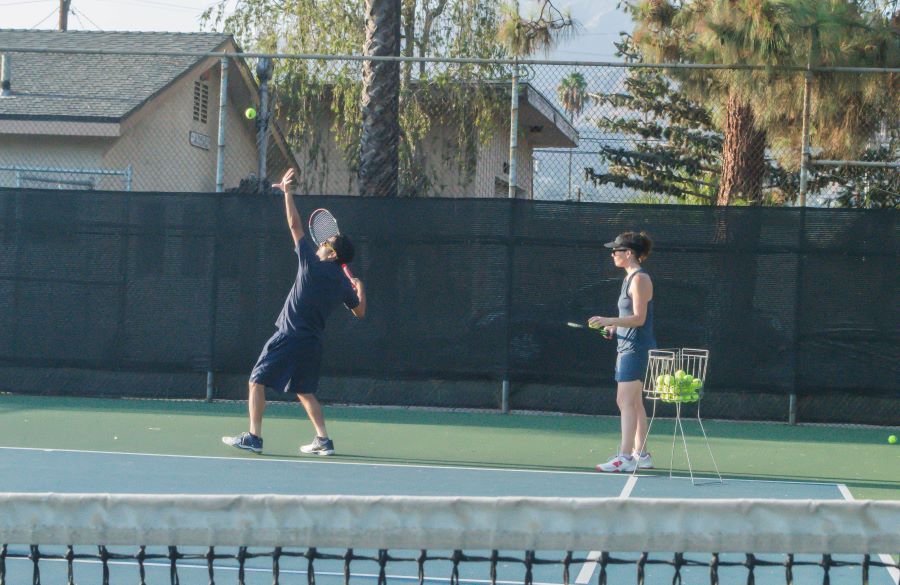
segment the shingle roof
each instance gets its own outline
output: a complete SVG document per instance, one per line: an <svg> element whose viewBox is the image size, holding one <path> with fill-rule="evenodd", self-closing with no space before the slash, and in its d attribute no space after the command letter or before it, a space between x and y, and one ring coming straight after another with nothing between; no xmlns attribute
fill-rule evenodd
<svg viewBox="0 0 900 585"><path fill-rule="evenodd" d="M0 99L0 119L69 120L111 121L120 120L174 81L203 57L54 54L10 52L4 49L21 48L40 48L207 52L216 50L232 36L220 33L186 33L18 30L0 29L0 53L5 53L10 57L12 99Z"/></svg>

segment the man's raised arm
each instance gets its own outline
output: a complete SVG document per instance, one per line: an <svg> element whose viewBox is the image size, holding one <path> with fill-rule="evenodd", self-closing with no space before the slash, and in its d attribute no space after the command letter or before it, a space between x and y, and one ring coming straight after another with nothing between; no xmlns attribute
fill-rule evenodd
<svg viewBox="0 0 900 585"><path fill-rule="evenodd" d="M280 183L273 184L273 188L281 189L284 193L285 209L288 223L295 246L304 235L303 223L294 203L292 192L294 173L294 169L290 168L282 178Z"/></svg>

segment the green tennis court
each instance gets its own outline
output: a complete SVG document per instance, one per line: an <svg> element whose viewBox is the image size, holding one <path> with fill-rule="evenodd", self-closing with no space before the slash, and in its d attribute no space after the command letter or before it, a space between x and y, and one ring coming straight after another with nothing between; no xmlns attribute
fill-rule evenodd
<svg viewBox="0 0 900 585"><path fill-rule="evenodd" d="M591 468L617 444L617 418L347 407L327 407L330 430L340 454L326 459L297 455L297 448L311 433L301 407L280 403L270 404L265 426L265 453L257 456L222 445L218 437L244 430L246 416L244 403L81 399L4 395L0 397L0 493L227 495L231 494L341 497L604 498L663 500L763 499L773 501L839 501L857 499L900 500L900 449L886 443L884 428L797 426L709 421L704 424L725 483L714 482L702 439L690 436L695 475L706 478L695 485L687 478L682 454L678 448L671 478L668 459L672 420L658 419L651 438L658 468L635 476L597 474ZM603 577L611 582L635 582L640 572L647 583L672 582L676 572L684 582L709 582L709 561L687 555L678 567L658 555L619 554L608 567L599 551L574 550L563 577L559 559L548 553L534 567L511 551L497 553L495 582L591 583ZM93 549L71 562L79 582L104 582L104 565L111 583L133 580L141 567L148 583L172 581L169 549L149 547L139 564L132 549L110 546L103 561ZM387 578L395 582L419 580L419 550L399 550L381 558L378 550L360 549L347 573L354 582ZM462 560L451 550L429 551L425 581L487 582L490 551L464 551ZM245 583L272 582L272 554L258 551L241 560L238 548L216 547L217 582L234 582L240 572ZM183 583L209 582L206 551L203 547L179 547L178 580ZM10 545L4 561L8 584L33 581L35 564L24 545ZM67 581L66 548L51 542L41 548L40 578L45 582ZM315 550L315 580L326 584L345 581L343 550ZM284 582L310 579L310 552L279 557L278 570ZM783 582L785 570L777 555L758 555L752 578L761 585ZM733 553L715 557L721 582L747 582L745 555ZM823 578L817 557L797 554L790 572L795 583L821 583ZM858 574L840 565L828 574L831 584L858 583ZM867 579L875 585L896 583L896 574L874 565ZM834 463L855 460L852 466Z"/></svg>
<svg viewBox="0 0 900 585"><path fill-rule="evenodd" d="M330 407L325 408L330 432L336 442L337 454L331 461L571 471L587 471L614 452L619 434L617 417L471 412L401 408ZM216 402L121 400L19 396L0 394L0 447L9 447L221 457L308 460L297 448L313 434L302 408L295 404L269 403L264 427L265 451L261 457L236 451L220 444L219 437L246 430L246 402ZM712 449L724 477L738 479L826 482L844 484L856 499L900 499L900 445L889 445L886 438L897 429L877 427L773 424L704 420ZM671 419L657 419L648 445L660 468L652 474L667 474L672 436ZM700 475L713 471L696 427L686 420L690 454ZM683 454L676 448L674 471L682 476L687 472Z"/></svg>

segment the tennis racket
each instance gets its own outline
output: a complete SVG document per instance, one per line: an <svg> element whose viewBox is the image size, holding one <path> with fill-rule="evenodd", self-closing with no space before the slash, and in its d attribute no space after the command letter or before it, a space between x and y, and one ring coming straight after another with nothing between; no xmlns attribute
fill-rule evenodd
<svg viewBox="0 0 900 585"><path fill-rule="evenodd" d="M569 327L580 329L588 329L599 333L604 336L608 336L608 332L605 327L601 327L596 329L584 324L579 323L575 322L566 322Z"/></svg>
<svg viewBox="0 0 900 585"><path fill-rule="evenodd" d="M317 248L318 247L332 237L340 235L340 233L337 222L333 215L326 209L321 208L315 210L310 214L308 224L310 236ZM353 276L346 263L342 263L341 266L348 279L352 279Z"/></svg>

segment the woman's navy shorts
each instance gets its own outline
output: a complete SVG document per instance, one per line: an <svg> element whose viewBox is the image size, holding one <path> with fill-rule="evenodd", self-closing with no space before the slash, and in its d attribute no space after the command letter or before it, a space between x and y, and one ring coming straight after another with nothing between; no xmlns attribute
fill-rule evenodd
<svg viewBox="0 0 900 585"><path fill-rule="evenodd" d="M640 352L628 352L618 353L616 362L615 373L615 378L616 382L621 382L642 381L645 376L648 360L648 351Z"/></svg>
<svg viewBox="0 0 900 585"><path fill-rule="evenodd" d="M322 343L318 338L309 336L299 337L285 335L279 331L274 334L265 345L251 373L250 381L261 384L279 391L303 394L314 394L318 387L322 354Z"/></svg>

